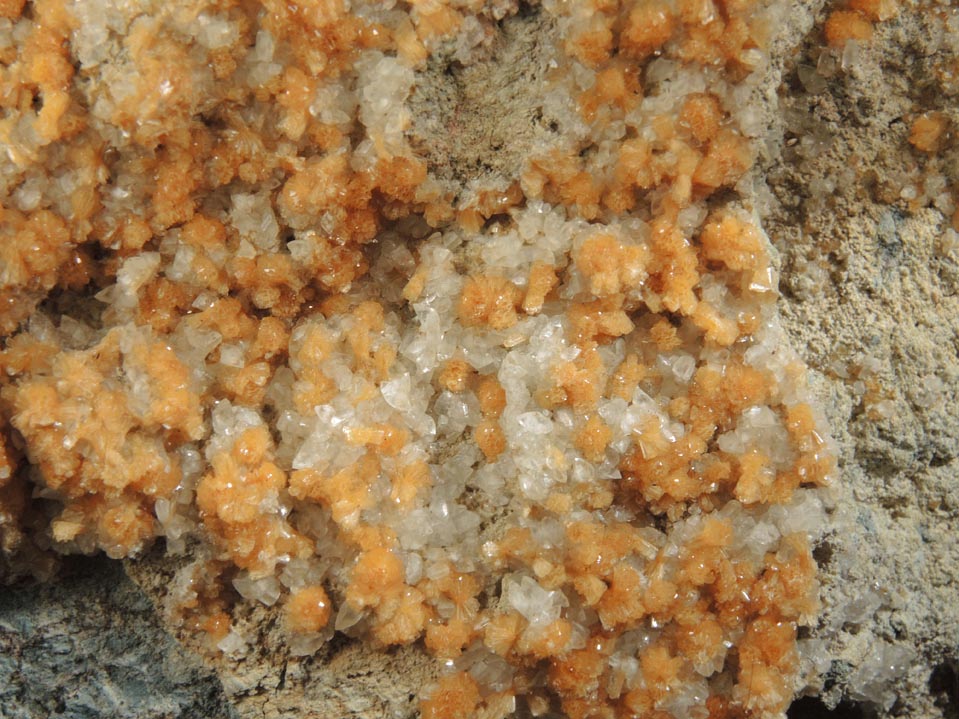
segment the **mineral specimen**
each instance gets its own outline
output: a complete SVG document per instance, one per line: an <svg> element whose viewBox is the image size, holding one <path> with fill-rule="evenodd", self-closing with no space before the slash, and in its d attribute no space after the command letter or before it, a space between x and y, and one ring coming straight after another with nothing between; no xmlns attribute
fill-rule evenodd
<svg viewBox="0 0 959 719"><path fill-rule="evenodd" d="M250 602L277 608L291 655L313 655L337 632L383 647L420 642L441 662L441 678L422 695L423 719L561 711L567 717L780 717L805 679L796 632L818 616L818 583L811 547L824 526L835 453L805 384L805 370L778 325L776 259L744 192L760 129L746 102L782 4L735 1L451 2L130 2L0 2L0 134L8 157L0 167L0 331L0 533L6 574L49 572L49 552L135 557L160 537L168 552L188 557L166 595L170 620L205 638L208 652L243 653L248 640L234 628L234 615ZM885 11L857 2L826 23L829 44L864 41ZM912 143L933 150L946 126L930 115L915 121ZM499 96L524 86L539 83L526 113ZM508 79L485 100L477 88L492 75ZM512 81L503 63L520 61Z"/></svg>

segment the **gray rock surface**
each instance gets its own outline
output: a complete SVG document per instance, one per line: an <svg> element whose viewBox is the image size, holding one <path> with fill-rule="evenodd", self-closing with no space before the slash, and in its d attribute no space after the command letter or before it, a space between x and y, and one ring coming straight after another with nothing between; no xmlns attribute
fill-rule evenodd
<svg viewBox="0 0 959 719"><path fill-rule="evenodd" d="M120 564L104 559L74 558L67 561L56 583L0 589L0 716L4 719L92 719L103 717L118 719L232 719L238 715L225 699L218 681L195 655L181 647L164 628L148 597L126 576Z"/></svg>

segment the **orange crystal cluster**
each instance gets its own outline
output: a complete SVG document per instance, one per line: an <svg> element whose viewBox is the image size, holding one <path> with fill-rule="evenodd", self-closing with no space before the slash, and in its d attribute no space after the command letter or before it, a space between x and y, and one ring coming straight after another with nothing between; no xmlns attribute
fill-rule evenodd
<svg viewBox="0 0 959 719"><path fill-rule="evenodd" d="M561 712L567 717L780 717L802 681L796 630L819 610L811 545L826 518L819 492L834 469L829 441L777 320L775 269L768 243L745 201L756 123L743 108L779 8L743 0L586 0L574 3L384 2L183 0L115 11L99 0L0 2L0 136L8 155L0 172L0 566L8 576L48 568L49 550L134 557L161 536L168 551L192 556L169 591L171 616L229 655L245 651L233 614L242 601L277 607L293 654L315 654L336 631L381 646L419 642L446 667L421 700L424 719ZM552 56L544 80L562 114L553 140L533 147L519 175L461 195L433 176L428 160L413 149L408 99L433 59L455 48L468 61L496 63L495 44L503 25L539 13ZM912 133L919 148L935 143L934 117ZM855 13L872 16L869 3L851 3Z"/></svg>

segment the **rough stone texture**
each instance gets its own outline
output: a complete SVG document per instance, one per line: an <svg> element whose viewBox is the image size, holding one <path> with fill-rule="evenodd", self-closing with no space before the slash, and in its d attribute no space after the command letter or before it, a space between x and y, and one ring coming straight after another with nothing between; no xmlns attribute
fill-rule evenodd
<svg viewBox="0 0 959 719"><path fill-rule="evenodd" d="M193 654L180 647L164 628L147 596L125 576L121 565L104 559L73 558L67 561L57 583L0 590L0 716L4 719L91 719L108 716L117 719L166 719L177 718L229 719L238 716L223 696L219 683Z"/></svg>
<svg viewBox="0 0 959 719"><path fill-rule="evenodd" d="M959 704L954 661L959 653L959 604L957 600L959 488L959 414L954 410L959 388L959 304L956 254L943 251L941 241L950 221L932 206L910 207L901 190L937 163L954 184L957 167L955 153L930 161L907 142L912 119L924 110L942 110L956 119L957 97L937 82L934 67L956 58L936 24L924 13L913 9L878 27L876 39L852 62L810 93L803 87L798 68L816 66L822 42L818 29L810 34L780 93L787 143L782 159L768 167L767 180L774 197L764 226L783 256L783 320L805 362L817 373L817 387L841 451L842 482L838 489L836 531L819 556L825 573L822 635L828 637L832 666L826 678L825 704L834 705L878 646L901 647L908 661L889 715L913 717L956 716ZM806 158L797 140L812 135L817 140Z"/></svg>
<svg viewBox="0 0 959 719"><path fill-rule="evenodd" d="M555 139L559 121L551 112L543 90L553 49L552 43L546 42L553 25L545 15L520 13L487 28L477 27L477 46L467 53L452 47L432 54L425 70L419 74L410 104L414 120L412 143L429 161L432 172L456 197L471 186L505 188L517 177L531 149Z"/></svg>
<svg viewBox="0 0 959 719"><path fill-rule="evenodd" d="M794 3L772 47L775 62L753 97L766 135L753 200L782 259L783 318L794 343L809 366L841 451L842 480L836 489L835 530L817 555L824 569L824 617L810 640L823 642L828 658L824 680L809 688L820 699L797 702L791 717L824 716L845 697L837 716L883 715L930 719L959 716L959 544L956 540L959 481L959 262L941 246L948 219L932 206L910 206L901 189L930 162L906 142L912 117L922 110L940 109L959 121L956 96L937 84L932 67L952 56L927 10L910 6L897 18L877 26L876 39L855 56L836 56L837 71L810 87L808 70L830 60L821 58L821 24L828 10L820 0ZM343 717L411 716L413 692L432 676L432 662L414 648L381 655L349 642L334 642L323 655L307 660L289 658L273 631L274 618L262 608L251 612L241 630L257 638L254 654L220 660L215 667L233 709L221 705L216 685L161 630L144 597L122 578L118 569L86 561L83 574L44 588L20 588L0 594L0 717L66 716ZM481 171L490 185L500 184L549 122L523 114L531 103L521 83L539 78L534 66L503 84L504 129L487 143L495 158L479 152L490 122L464 110L479 88L497 87L500 72L518 73L514 63L480 64L474 71L438 65L420 79L438 85L420 88L413 101L438 107L433 124L417 126L418 133L443 135L453 122L465 122L443 177L461 182L465 171ZM895 656L900 679L887 707L865 705L860 696L883 646ZM174 566L156 558L127 567L147 593L158 600ZM520 55L529 46L530 27L525 26L507 45ZM504 156L510 126L534 127ZM959 156L938 159L953 184L959 179Z"/></svg>

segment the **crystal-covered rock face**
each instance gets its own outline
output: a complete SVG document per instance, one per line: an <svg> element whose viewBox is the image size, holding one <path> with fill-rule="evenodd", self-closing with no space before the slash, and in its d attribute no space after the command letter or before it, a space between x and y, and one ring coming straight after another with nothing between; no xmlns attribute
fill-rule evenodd
<svg viewBox="0 0 959 719"><path fill-rule="evenodd" d="M569 716L780 716L802 680L796 630L818 616L818 586L811 548L826 522L822 490L834 471L832 446L778 321L776 264L755 212L742 201L758 120L745 103L779 4L696 2L659 3L423 4L406 11L391 3L131 4L116 12L97 3L47 1L27 12L0 2L10 88L1 125L10 161L0 172L4 203L0 279L3 300L1 522L21 539L16 561L39 562L41 550L135 556L157 538L189 558L167 591L170 616L207 639L208 650L241 657L251 645L234 620L244 606L275 607L293 655L314 654L338 631L380 647L418 642L444 663L442 678L422 695L422 716L507 716L522 704L538 717L555 703ZM481 149L482 96L439 100L441 123L420 122L426 100L414 93L437 57L464 67L482 62L487 80L508 65L495 52L528 47L531 28L551 39L536 46L535 132L523 132L523 154L482 170L484 153L501 154L509 133L499 126ZM441 167L427 133L459 139L456 157L477 167ZM861 670L864 692L900 655ZM29 493L45 500L49 517L26 507Z"/></svg>

